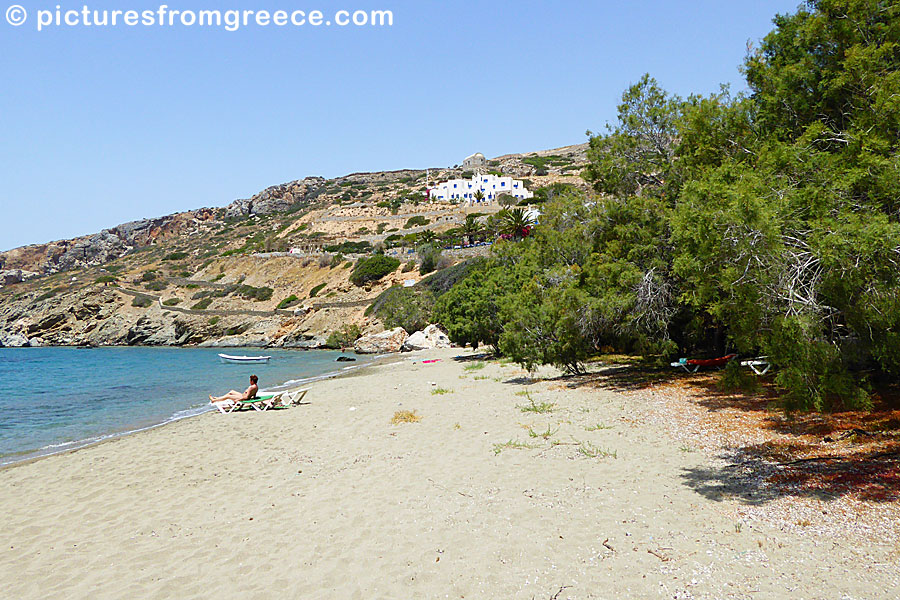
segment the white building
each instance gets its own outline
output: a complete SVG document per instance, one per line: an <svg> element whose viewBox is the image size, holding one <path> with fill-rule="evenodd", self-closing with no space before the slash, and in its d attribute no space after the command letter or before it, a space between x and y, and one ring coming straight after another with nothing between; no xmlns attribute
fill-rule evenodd
<svg viewBox="0 0 900 600"><path fill-rule="evenodd" d="M466 169L475 169L482 168L486 166L486 159L484 155L480 153L476 153L468 157L463 160L462 167Z"/></svg>
<svg viewBox="0 0 900 600"><path fill-rule="evenodd" d="M533 198L533 193L527 190L522 181L508 176L500 176L489 174L478 174L469 179L455 179L440 183L429 189L429 199L434 200L456 200L464 202L470 205L482 203L490 204L496 201L500 195L507 194L519 200ZM484 197L480 200L476 199L475 194L480 191Z"/></svg>

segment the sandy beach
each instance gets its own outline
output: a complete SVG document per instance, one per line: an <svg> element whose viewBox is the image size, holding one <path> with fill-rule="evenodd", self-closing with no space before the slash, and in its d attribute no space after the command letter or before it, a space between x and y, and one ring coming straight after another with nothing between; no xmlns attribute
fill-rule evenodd
<svg viewBox="0 0 900 600"><path fill-rule="evenodd" d="M755 598L900 598L900 545L884 533L850 528L837 537L829 527L787 528L765 520L765 500L754 503L752 491L732 495L697 484L695 475L713 468L710 457L670 435L652 402L606 389L574 387L552 378L532 382L520 368L494 361L474 370L470 351L446 350L402 356L399 360L366 368L355 375L313 383L305 405L286 410L223 415L212 413L66 454L0 470L2 535L0 578L3 598ZM415 410L420 422L391 424L394 413Z"/></svg>

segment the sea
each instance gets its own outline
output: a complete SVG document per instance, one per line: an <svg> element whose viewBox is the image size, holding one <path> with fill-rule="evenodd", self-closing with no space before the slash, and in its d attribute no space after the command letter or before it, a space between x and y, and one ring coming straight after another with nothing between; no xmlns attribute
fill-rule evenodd
<svg viewBox="0 0 900 600"><path fill-rule="evenodd" d="M221 395L232 389L245 391L250 374L258 375L261 393L297 387L309 382L343 373L371 363L374 359L366 356L352 356L356 362L336 362L341 352L328 351L131 347L101 348L0 348L0 466L40 456L66 451L215 410L209 403L208 394ZM218 353L272 357L267 364L223 364Z"/></svg>

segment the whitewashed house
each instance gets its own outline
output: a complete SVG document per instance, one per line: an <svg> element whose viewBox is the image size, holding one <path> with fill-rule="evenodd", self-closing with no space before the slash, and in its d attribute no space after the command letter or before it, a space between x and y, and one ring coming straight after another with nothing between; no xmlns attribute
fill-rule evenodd
<svg viewBox="0 0 900 600"><path fill-rule="evenodd" d="M456 200L470 205L482 203L489 204L496 202L498 197L503 194L507 194L519 200L533 198L533 193L526 189L522 181L508 176L501 176L490 174L478 174L469 179L455 179L440 183L429 189L429 196L431 200L451 201ZM476 198L475 194L480 191L483 196L480 200Z"/></svg>

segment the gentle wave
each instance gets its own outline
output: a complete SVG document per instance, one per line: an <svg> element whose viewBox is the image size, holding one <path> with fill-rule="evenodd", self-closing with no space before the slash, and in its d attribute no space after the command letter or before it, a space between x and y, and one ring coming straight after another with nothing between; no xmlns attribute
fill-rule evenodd
<svg viewBox="0 0 900 600"><path fill-rule="evenodd" d="M212 406L206 406L178 411L163 421L135 429L101 435L78 440L46 445L35 451L28 451L20 453L14 453L0 458L0 466L5 466L26 460L55 455L82 448L109 440L153 429L181 420L197 416L215 410ZM11 456L16 456L16 460L5 460Z"/></svg>

